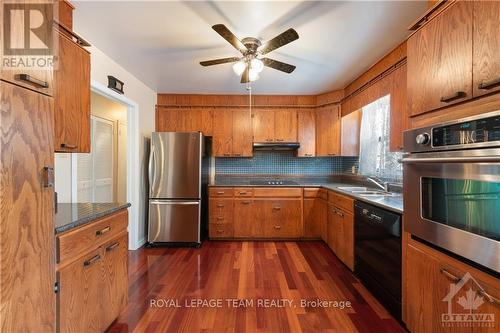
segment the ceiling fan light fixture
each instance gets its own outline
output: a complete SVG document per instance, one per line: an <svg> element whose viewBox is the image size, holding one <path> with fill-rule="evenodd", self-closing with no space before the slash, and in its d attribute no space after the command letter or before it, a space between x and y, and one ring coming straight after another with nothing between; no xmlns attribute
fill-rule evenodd
<svg viewBox="0 0 500 333"><path fill-rule="evenodd" d="M263 64L262 60L258 59L259 58L255 58L251 60L250 65L251 70L252 70L258 73L262 72L263 68L264 68L264 64Z"/></svg>
<svg viewBox="0 0 500 333"><path fill-rule="evenodd" d="M253 69L251 67L248 73L248 80L251 82L255 81L259 79L259 73Z"/></svg>
<svg viewBox="0 0 500 333"><path fill-rule="evenodd" d="M243 61L245 60L239 60L239 61L235 63L232 67L235 74L239 76L244 72L246 68L246 63Z"/></svg>

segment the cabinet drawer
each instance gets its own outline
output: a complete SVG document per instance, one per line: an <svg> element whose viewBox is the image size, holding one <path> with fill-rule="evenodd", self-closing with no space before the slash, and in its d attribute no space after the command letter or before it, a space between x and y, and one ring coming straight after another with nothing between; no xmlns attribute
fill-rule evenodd
<svg viewBox="0 0 500 333"><path fill-rule="evenodd" d="M8 69L0 70L0 78L3 80L8 81L14 84L25 87L29 89L37 91L47 95L52 96L53 94L53 71L45 70L31 70L33 69L26 70L18 69L12 70Z"/></svg>
<svg viewBox="0 0 500 333"><path fill-rule="evenodd" d="M218 222L219 223L232 223L233 215L233 199L215 199L211 198L209 206L209 222L212 223Z"/></svg>
<svg viewBox="0 0 500 333"><path fill-rule="evenodd" d="M233 225L228 223L210 223L209 226L209 237L213 239L214 238L232 238L234 234L233 231Z"/></svg>
<svg viewBox="0 0 500 333"><path fill-rule="evenodd" d="M354 211L353 205L355 200L351 198L337 193L335 192L329 191L328 194L328 200L329 202L334 204L335 206L344 210L351 213Z"/></svg>
<svg viewBox="0 0 500 333"><path fill-rule="evenodd" d="M321 198L326 200L327 198L327 192L325 189L319 188L304 188L304 198Z"/></svg>
<svg viewBox="0 0 500 333"><path fill-rule="evenodd" d="M257 197L301 197L302 195L302 188L255 188L254 191L254 196Z"/></svg>
<svg viewBox="0 0 500 333"><path fill-rule="evenodd" d="M232 197L233 195L233 190L232 188L222 187L213 187L209 189L209 196L212 197Z"/></svg>
<svg viewBox="0 0 500 333"><path fill-rule="evenodd" d="M74 230L72 230L57 237L57 261L60 262L75 258L83 253L104 243L111 240L115 236L127 229L128 221L128 212L126 209L116 213L105 217L98 221Z"/></svg>
<svg viewBox="0 0 500 333"><path fill-rule="evenodd" d="M276 237L277 238L294 238L302 236L302 200L294 200L284 199L282 200L270 200L265 203L265 207L267 219L264 222L264 233L265 237L270 238Z"/></svg>
<svg viewBox="0 0 500 333"><path fill-rule="evenodd" d="M252 197L253 195L253 189L251 188L235 188L234 191L234 196L237 197Z"/></svg>

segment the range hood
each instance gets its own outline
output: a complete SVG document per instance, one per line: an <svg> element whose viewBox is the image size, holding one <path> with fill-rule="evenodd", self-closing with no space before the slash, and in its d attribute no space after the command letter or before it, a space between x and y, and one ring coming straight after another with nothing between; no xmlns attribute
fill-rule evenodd
<svg viewBox="0 0 500 333"><path fill-rule="evenodd" d="M256 150L295 150L299 148L301 143L297 142L254 142L253 145L253 149Z"/></svg>

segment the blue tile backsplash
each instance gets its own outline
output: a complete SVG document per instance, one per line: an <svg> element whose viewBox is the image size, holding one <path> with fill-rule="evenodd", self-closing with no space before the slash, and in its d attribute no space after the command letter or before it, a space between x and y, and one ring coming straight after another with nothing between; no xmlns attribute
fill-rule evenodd
<svg viewBox="0 0 500 333"><path fill-rule="evenodd" d="M358 161L358 157L329 157L307 158L301 158L294 156L294 151L254 151L254 158L215 158L215 171L216 175L228 175L249 174L258 175L262 174L287 175L328 175L337 174L345 172L351 172L352 166L355 166L357 171Z"/></svg>

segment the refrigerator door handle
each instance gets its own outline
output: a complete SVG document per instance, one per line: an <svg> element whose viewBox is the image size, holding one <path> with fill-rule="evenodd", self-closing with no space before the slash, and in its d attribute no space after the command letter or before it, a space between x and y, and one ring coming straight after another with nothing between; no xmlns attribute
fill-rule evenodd
<svg viewBox="0 0 500 333"><path fill-rule="evenodd" d="M149 202L152 204L166 205L170 204L181 205L196 205L200 204L200 201L188 201L170 200L150 200Z"/></svg>
<svg viewBox="0 0 500 333"><path fill-rule="evenodd" d="M150 194L152 188L153 190L155 181L154 176L154 163L155 165L154 157L155 155L154 150L155 152L154 147L151 147L151 151L149 160L148 169L148 173L150 185Z"/></svg>

